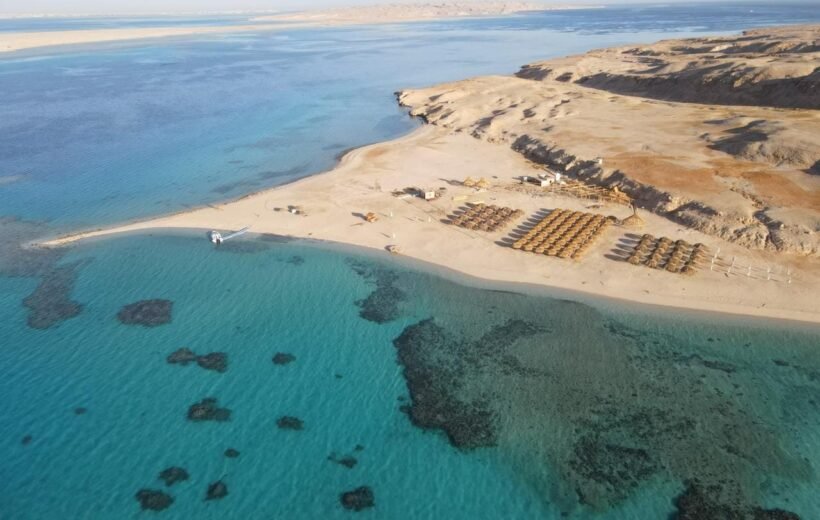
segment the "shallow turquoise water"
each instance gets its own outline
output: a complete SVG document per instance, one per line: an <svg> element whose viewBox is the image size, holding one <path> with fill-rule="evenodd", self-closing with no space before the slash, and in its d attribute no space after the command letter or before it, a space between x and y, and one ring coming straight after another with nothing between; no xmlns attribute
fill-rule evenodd
<svg viewBox="0 0 820 520"><path fill-rule="evenodd" d="M667 466L603 509L583 505L559 487L568 483L559 474L575 456L561 447L586 431L580 418L592 419L595 399L635 383L643 394L618 405L624 414L676 403L675 414L697 421L693 444L702 447L725 439L707 426L727 414L742 426L758 424L748 446L773 451L747 459L719 452L722 466L752 476L760 503L788 508L809 518L820 509L816 490L820 448L820 357L817 330L709 325L701 320L651 317L534 296L470 288L381 260L300 243L267 242L249 238L227 250L214 250L199 236L124 237L74 249L65 260L90 259L77 278L72 297L86 305L80 316L43 331L28 328L17 298L32 287L25 279L3 279L0 332L5 339L0 355L0 387L5 405L0 442L4 488L0 504L5 518L122 518L138 514L135 492L143 487L163 489L157 473L172 464L186 468L192 478L169 489L176 502L161 515L171 518L275 517L310 518L345 516L337 494L364 484L373 487L377 507L362 515L383 518L445 518L558 517L562 510L577 518L660 518L673 511L672 500L683 488L674 468L679 461L653 450L679 445L652 438L643 446ZM469 341L510 319L525 320L551 332L514 341L510 352L534 367L547 363L558 379L508 377L495 372L497 359L491 354L478 377L497 405L498 446L460 451L439 430L419 431L399 408L409 395L393 342L408 327L430 317L456 337ZM123 305L151 297L173 300L173 322L153 328L119 324L116 315ZM229 369L224 373L165 363L166 356L184 345L198 353L227 352ZM188 406L210 395L233 412L229 423L193 423L185 419ZM402 296L381 298L379 308L396 310L384 324L362 319L357 303L384 285L400 289ZM221 478L229 486L229 496L219 502L203 502L207 484ZM278 430L274 421L283 414L303 419L304 431ZM358 464L351 470L326 459L332 454L356 456ZM295 363L276 367L270 359L278 351L296 355ZM225 458L222 452L230 446L242 452L238 459ZM640 346L624 339L632 330L641 333ZM696 381L709 396L698 399ZM441 366L451 366L455 359L441 358ZM488 373L504 387L483 379ZM571 411L560 406L578 401ZM719 368L704 368L703 359ZM89 411L75 416L76 406Z"/></svg>
<svg viewBox="0 0 820 520"><path fill-rule="evenodd" d="M0 232L0 391L6 406L0 424L0 519L144 517L134 496L142 488L167 490L175 499L162 518L326 518L353 515L340 506L338 494L366 484L374 489L376 506L357 515L376 518L667 518L689 479L720 485L726 500L786 509L811 519L820 515L817 468L820 463L820 331L815 327L688 315L586 300L474 288L379 255L247 237L215 251L202 236L127 236L51 253L19 249L19 243L43 235L224 200L330 167L343 149L404 134L417 125L395 106L393 90L478 74L509 73L527 61L620 43L817 19L816 8L787 6L669 8L641 7L536 14L527 17L247 35L36 52L0 58ZM156 297L173 301L172 323L152 328L120 324L116 314L127 304ZM181 347L229 355L226 373L165 363L168 355ZM187 407L209 396L232 411L231 421L196 423L186 420ZM156 477L173 464L187 469L191 479L168 488ZM220 479L228 485L229 495L220 501L203 501L208 484ZM275 420L287 414L304 420L304 431L279 430ZM270 359L278 351L296 355L295 363L277 367ZM356 457L352 470L327 458ZM222 455L228 447L242 452L235 460Z"/></svg>

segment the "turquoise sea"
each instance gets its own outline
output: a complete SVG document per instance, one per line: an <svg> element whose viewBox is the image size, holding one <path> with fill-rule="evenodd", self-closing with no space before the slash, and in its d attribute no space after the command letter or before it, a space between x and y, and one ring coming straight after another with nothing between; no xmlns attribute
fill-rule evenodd
<svg viewBox="0 0 820 520"><path fill-rule="evenodd" d="M0 416L0 519L240 518L576 518L621 519L710 518L820 518L820 331L816 326L676 312L484 283L373 253L276 237L248 235L215 250L199 233L129 235L53 252L21 247L36 238L233 198L328 168L347 148L403 135L417 125L395 106L394 90L481 74L510 73L528 61L609 45L820 20L818 5L801 4L676 7L644 6L529 14L521 17L234 35L33 51L0 57L0 232L0 390L6 410ZM374 504L357 512L344 508L339 495L365 486L358 499ZM188 478L167 486L158 475L171 466L184 469ZM186 364L167 362L182 347L201 357ZM160 511L141 510L142 504L167 506Z"/></svg>

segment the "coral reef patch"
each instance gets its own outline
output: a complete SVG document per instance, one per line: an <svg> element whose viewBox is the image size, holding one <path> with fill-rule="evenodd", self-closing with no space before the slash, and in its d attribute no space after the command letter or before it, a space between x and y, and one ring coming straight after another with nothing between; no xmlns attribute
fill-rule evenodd
<svg viewBox="0 0 820 520"><path fill-rule="evenodd" d="M355 272L375 288L368 296L355 302L355 304L360 310L359 314L363 319L381 324L393 321L401 315L400 305L406 298L405 292L397 286L399 275L395 271L373 264L355 261L349 261L350 265Z"/></svg>
<svg viewBox="0 0 820 520"><path fill-rule="evenodd" d="M228 489L226 484L221 480L219 480L210 484L209 483L206 493L206 501L212 500L216 500L221 499L228 495Z"/></svg>
<svg viewBox="0 0 820 520"><path fill-rule="evenodd" d="M225 457L230 458L235 458L239 457L240 453L239 451L233 448L229 448L225 450L224 455Z"/></svg>
<svg viewBox="0 0 820 520"><path fill-rule="evenodd" d="M375 506L375 499L374 494L371 488L367 486L362 486L353 490L345 492L340 495L340 502L345 509L356 511L361 511Z"/></svg>
<svg viewBox="0 0 820 520"><path fill-rule="evenodd" d="M225 422L230 420L231 411L226 408L217 407L217 398L204 398L198 403L191 405L188 410L187 417L190 421L198 422L207 421Z"/></svg>
<svg viewBox="0 0 820 520"><path fill-rule="evenodd" d="M117 317L121 323L129 325L139 325L147 327L154 327L170 323L172 319L172 308L173 304L170 300L162 299L149 299L140 301L126 305L118 312Z"/></svg>
<svg viewBox="0 0 820 520"><path fill-rule="evenodd" d="M149 489L141 489L136 493L135 497L139 502L142 510L162 511L170 506L174 500L170 495L162 491Z"/></svg>
<svg viewBox="0 0 820 520"><path fill-rule="evenodd" d="M285 365L294 362L296 358L294 355L287 353L280 353L275 354L272 359L272 362L277 365Z"/></svg>
<svg viewBox="0 0 820 520"><path fill-rule="evenodd" d="M161 471L159 475L159 479L163 480L167 486L171 486L178 482L184 481L189 479L189 473L183 468L174 466L165 469Z"/></svg>
<svg viewBox="0 0 820 520"><path fill-rule="evenodd" d="M179 364L185 366L192 362L196 362L198 366L205 369L223 373L227 371L228 367L228 357L226 353L220 352L215 352L203 355L199 355L187 348L180 348L169 355L166 359L168 364Z"/></svg>
<svg viewBox="0 0 820 520"><path fill-rule="evenodd" d="M23 304L29 311L27 322L28 326L35 329L47 329L80 314L83 308L82 304L72 300L70 296L72 292L78 273L84 262L75 262L70 264L56 267L45 272L42 276L38 285L33 292L23 300Z"/></svg>
<svg viewBox="0 0 820 520"><path fill-rule="evenodd" d="M290 416L282 416L277 419L276 424L279 429L284 429L300 431L304 428L304 424L302 420L296 417Z"/></svg>

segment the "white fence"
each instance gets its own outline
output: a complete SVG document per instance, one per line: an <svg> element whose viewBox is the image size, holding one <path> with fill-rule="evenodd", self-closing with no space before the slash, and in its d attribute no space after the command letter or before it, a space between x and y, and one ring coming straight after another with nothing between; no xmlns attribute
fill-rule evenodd
<svg viewBox="0 0 820 520"><path fill-rule="evenodd" d="M792 283L792 274L791 270L777 265L762 265L744 264L735 255L730 258L721 257L719 247L710 260L710 271L724 273L729 276L743 276L754 279L790 284Z"/></svg>

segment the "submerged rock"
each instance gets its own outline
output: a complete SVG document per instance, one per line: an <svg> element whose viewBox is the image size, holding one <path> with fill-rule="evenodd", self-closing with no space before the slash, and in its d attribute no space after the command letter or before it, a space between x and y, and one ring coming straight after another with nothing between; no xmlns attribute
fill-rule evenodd
<svg viewBox="0 0 820 520"><path fill-rule="evenodd" d="M178 467L170 467L161 471L159 475L159 479L163 480L167 486L171 486L176 483L183 481L188 480L189 476L188 472L184 468Z"/></svg>
<svg viewBox="0 0 820 520"><path fill-rule="evenodd" d="M672 520L740 519L761 520L801 520L797 514L779 509L766 509L738 504L729 504L721 502L722 498L722 490L715 486L705 486L696 481L688 482L685 490L674 502L678 512L672 516Z"/></svg>
<svg viewBox="0 0 820 520"><path fill-rule="evenodd" d="M78 407L74 409L75 416L76 415L82 415L86 413L87 411L87 409L83 407Z"/></svg>
<svg viewBox="0 0 820 520"><path fill-rule="evenodd" d="M361 486L351 491L345 492L340 495L340 501L343 507L349 510L358 511L375 506L375 499L374 494L371 488L367 486Z"/></svg>
<svg viewBox="0 0 820 520"><path fill-rule="evenodd" d="M33 439L34 438L30 435L26 435L22 438L21 443L23 445L27 445L31 443Z"/></svg>
<svg viewBox="0 0 820 520"><path fill-rule="evenodd" d="M171 496L164 492L159 490L145 489L140 489L135 496L140 503L142 510L147 510L160 511L165 509L171 505L174 500Z"/></svg>
<svg viewBox="0 0 820 520"><path fill-rule="evenodd" d="M208 421L213 421L222 422L230 420L231 411L226 408L219 408L217 405L217 399L213 398L206 398L201 401L190 406L187 415L188 419L195 422Z"/></svg>
<svg viewBox="0 0 820 520"><path fill-rule="evenodd" d="M283 416L276 420L276 423L279 429L302 430L303 428L303 421L296 417L290 416Z"/></svg>
<svg viewBox="0 0 820 520"><path fill-rule="evenodd" d="M273 363L277 365L285 365L294 362L296 358L294 355L287 353L280 353L275 354L272 359Z"/></svg>
<svg viewBox="0 0 820 520"><path fill-rule="evenodd" d="M228 359L226 353L218 352L213 352L202 356L198 356L196 360L198 365L204 369L216 371L222 373L227 372Z"/></svg>
<svg viewBox="0 0 820 520"><path fill-rule="evenodd" d="M229 448L225 450L224 455L226 457L231 458L235 458L239 457L240 453L237 449Z"/></svg>
<svg viewBox="0 0 820 520"><path fill-rule="evenodd" d="M221 499L228 495L228 489L226 484L220 480L212 483L208 486L205 500L214 500Z"/></svg>
<svg viewBox="0 0 820 520"><path fill-rule="evenodd" d="M299 266L303 264L304 264L305 260L303 256L294 255L289 258L286 262L287 263L295 266Z"/></svg>
<svg viewBox="0 0 820 520"><path fill-rule="evenodd" d="M172 364L177 364L186 365L197 360L197 356L194 352L187 348L184 347L177 350L170 354L167 358L167 363Z"/></svg>
<svg viewBox="0 0 820 520"><path fill-rule="evenodd" d="M356 458L350 455L346 455L338 458L335 454L331 454L328 458L328 460L348 468L351 469L356 466L357 462L358 462Z"/></svg>
<svg viewBox="0 0 820 520"><path fill-rule="evenodd" d="M172 316L172 308L173 304L170 300L160 299L153 299L139 301L125 306L118 312L117 317L121 323L129 325L139 325L147 327L153 327L163 325L171 322Z"/></svg>

